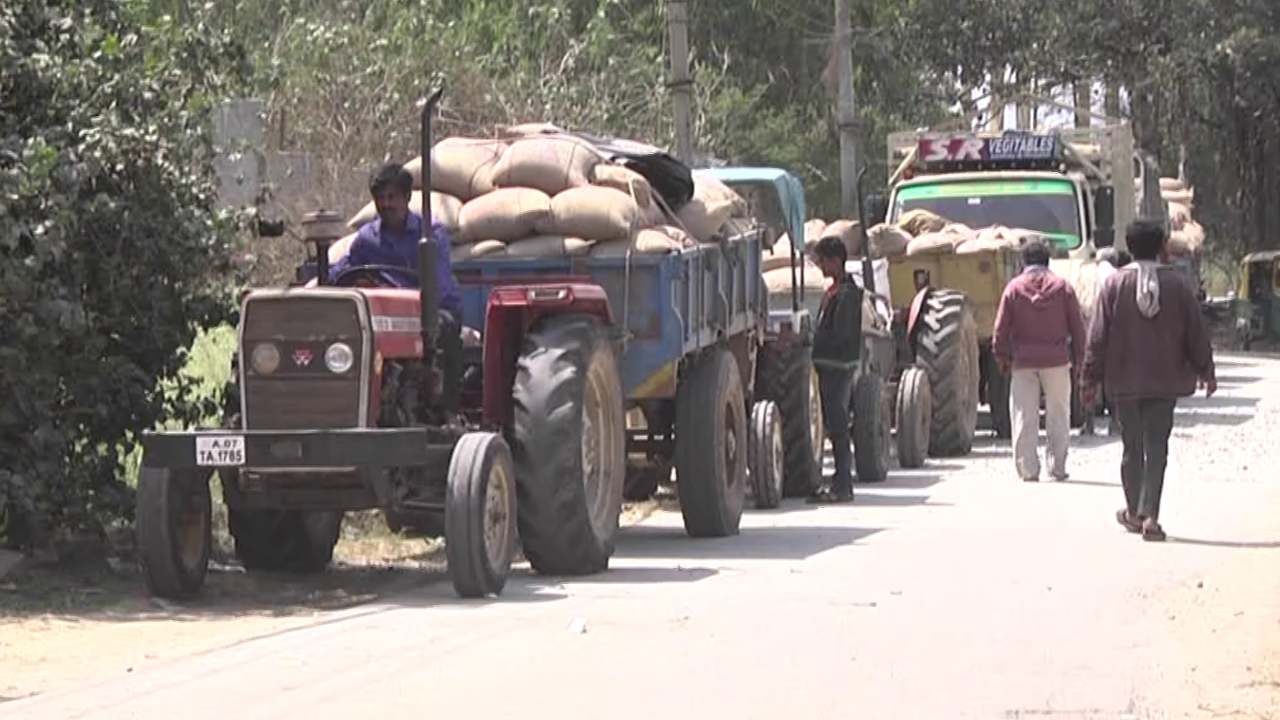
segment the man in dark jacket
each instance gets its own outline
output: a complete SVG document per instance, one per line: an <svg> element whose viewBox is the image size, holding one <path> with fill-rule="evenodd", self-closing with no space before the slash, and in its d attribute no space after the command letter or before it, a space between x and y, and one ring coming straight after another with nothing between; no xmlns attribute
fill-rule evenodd
<svg viewBox="0 0 1280 720"><path fill-rule="evenodd" d="M1085 339L1084 325L1077 297L1069 284L1049 270L1050 248L1044 241L1034 240L1023 249L1024 272L1007 285L997 313L993 352L1003 372L1011 374L1010 397L1014 455L1017 472L1024 481L1034 482L1039 479L1040 463L1037 450L1039 429L1040 396L1044 393L1045 421L1052 478L1063 481L1067 476L1066 464L1070 437L1071 370L1073 357L1077 368L1082 365Z"/></svg>
<svg viewBox="0 0 1280 720"><path fill-rule="evenodd" d="M827 434L832 446L835 463L835 474L830 488L819 491L810 499L815 502L847 503L853 500L849 405L861 348L862 290L845 270L848 250L839 238L830 237L819 240L813 251L815 262L831 283L823 298L815 332L812 351L813 363L818 373L823 419Z"/></svg>
<svg viewBox="0 0 1280 720"><path fill-rule="evenodd" d="M1158 520L1170 437L1177 398L1194 394L1198 382L1210 397L1218 389L1212 350L1195 293L1178 270L1160 264L1167 240L1162 224L1140 220L1131 225L1125 237L1134 262L1109 278L1101 289L1090 325L1084 373L1086 399L1092 399L1102 383L1117 412L1124 446L1121 473L1127 506L1117 512L1117 520L1129 531L1142 534L1145 540L1162 541L1166 536Z"/></svg>

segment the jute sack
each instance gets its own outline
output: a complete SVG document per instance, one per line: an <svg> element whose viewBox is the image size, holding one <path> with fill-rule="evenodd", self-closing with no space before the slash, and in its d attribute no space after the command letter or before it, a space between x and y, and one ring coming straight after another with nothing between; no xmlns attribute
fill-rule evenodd
<svg viewBox="0 0 1280 720"><path fill-rule="evenodd" d="M493 140L452 137L440 141L432 147L432 190L455 196L464 202L493 190L492 175L494 167L507 147L505 142ZM414 187L420 189L422 185L421 160L420 156L404 166L414 178Z"/></svg>
<svg viewBox="0 0 1280 720"><path fill-rule="evenodd" d="M630 195L611 188L598 186L585 186L566 190L550 199L550 214L535 225L538 232L544 234L568 236L600 241L627 238L638 224L640 213L635 201Z"/></svg>
<svg viewBox="0 0 1280 720"><path fill-rule="evenodd" d="M763 258L761 268L762 273L766 273L779 268L787 268L791 267L791 257L786 255L774 255Z"/></svg>
<svg viewBox="0 0 1280 720"><path fill-rule="evenodd" d="M820 238L834 237L840 240L846 249L847 255L851 258L863 254L864 238L860 222L851 220L837 220L826 226Z"/></svg>
<svg viewBox="0 0 1280 720"><path fill-rule="evenodd" d="M905 254L912 237L908 232L895 225L881 223L871 228L868 232L867 244L869 256L875 259L895 257Z"/></svg>
<svg viewBox="0 0 1280 720"><path fill-rule="evenodd" d="M633 255L659 255L681 251L683 244L657 228L639 229L629 238L596 243L591 249L590 253L591 257L625 257L629 252Z"/></svg>
<svg viewBox="0 0 1280 720"><path fill-rule="evenodd" d="M822 237L827 227L827 223L823 220L814 218L806 222L804 226L804 244L808 245L815 242Z"/></svg>
<svg viewBox="0 0 1280 720"><path fill-rule="evenodd" d="M529 187L541 190L550 196L554 196L568 189L588 185L592 170L601 160L599 153L589 144L574 137L562 135L539 135L518 140L509 146L493 168L492 181L496 187Z"/></svg>
<svg viewBox="0 0 1280 720"><path fill-rule="evenodd" d="M745 199L738 193L714 175L706 171L694 171L692 175L695 183L695 197L701 196L710 201L726 202L731 206L730 217L746 217L749 213L749 208Z"/></svg>
<svg viewBox="0 0 1280 720"><path fill-rule="evenodd" d="M1005 250L1011 247L1007 240L997 238L980 236L975 238L969 239L955 246L955 253L962 255Z"/></svg>
<svg viewBox="0 0 1280 720"><path fill-rule="evenodd" d="M744 218L730 217L721 227L721 231L726 239L744 235L756 229L756 222L748 218Z"/></svg>
<svg viewBox="0 0 1280 720"><path fill-rule="evenodd" d="M653 228L676 242L682 247L693 247L697 242L685 231L677 226L664 224L655 226Z"/></svg>
<svg viewBox="0 0 1280 720"><path fill-rule="evenodd" d="M509 241L533 235L539 224L547 221L551 214L551 201L545 193L531 188L503 188L481 196L464 204L459 216L460 234L462 241L469 242L491 239Z"/></svg>
<svg viewBox="0 0 1280 720"><path fill-rule="evenodd" d="M962 243L967 238L953 233L939 232L925 233L912 239L908 245L906 255L911 256L939 254L950 254L955 252L958 237Z"/></svg>
<svg viewBox="0 0 1280 720"><path fill-rule="evenodd" d="M640 208L647 209L652 205L652 187L646 178L638 173L624 166L607 163L600 163L593 168L591 176L591 184L611 188L627 194L632 197Z"/></svg>
<svg viewBox="0 0 1280 720"><path fill-rule="evenodd" d="M456 230L458 226L458 219L462 206L462 202L454 196L432 191L431 196L432 221L437 222L452 230ZM366 205L348 221L348 227L355 229L377 218L375 203L371 202ZM422 211L422 191L414 191L411 197L409 207L411 211L420 215Z"/></svg>
<svg viewBox="0 0 1280 720"><path fill-rule="evenodd" d="M766 254L773 257L779 257L790 258L792 250L791 245L791 240L789 235L783 234L771 248L766 251Z"/></svg>
<svg viewBox="0 0 1280 720"><path fill-rule="evenodd" d="M515 241L507 244L507 255L513 257L549 258L586 255L591 249L594 243L590 241L579 238L556 235L540 235Z"/></svg>
<svg viewBox="0 0 1280 720"><path fill-rule="evenodd" d="M1206 239L1206 234L1202 225L1195 221L1188 221L1183 228L1182 231L1186 236L1193 252L1198 252L1202 249Z"/></svg>
<svg viewBox="0 0 1280 720"><path fill-rule="evenodd" d="M1169 217L1174 230L1180 229L1188 222L1192 220L1190 209L1185 205L1178 203L1172 202L1168 204Z"/></svg>
<svg viewBox="0 0 1280 720"><path fill-rule="evenodd" d="M1194 189L1186 188L1188 189L1178 190L1162 191L1162 197L1166 202L1179 204L1190 208L1194 203Z"/></svg>
<svg viewBox="0 0 1280 720"><path fill-rule="evenodd" d="M1162 191L1181 191L1186 189L1185 183L1181 180L1177 178L1162 177L1159 180L1160 187Z"/></svg>
<svg viewBox="0 0 1280 720"><path fill-rule="evenodd" d="M531 122L499 127L499 137L512 140L544 134L560 134L564 132L560 127L548 122Z"/></svg>
<svg viewBox="0 0 1280 720"><path fill-rule="evenodd" d="M349 254L350 248L358 233L351 233L330 245L328 251L328 262L332 265L336 263Z"/></svg>
<svg viewBox="0 0 1280 720"><path fill-rule="evenodd" d="M944 218L930 211L922 209L916 209L907 212L898 220L898 226L914 237L918 237L924 234L941 231L948 223Z"/></svg>
<svg viewBox="0 0 1280 720"><path fill-rule="evenodd" d="M454 246L450 253L451 262L456 263L486 257L505 255L507 246L504 242L493 240L467 243Z"/></svg>
<svg viewBox="0 0 1280 720"><path fill-rule="evenodd" d="M769 293L789 292L792 287L792 268L788 266L763 272L764 281ZM816 265L806 262L804 266L804 283L803 288L807 291L824 291L828 284L821 271ZM798 283L800 271L798 267L796 273Z"/></svg>

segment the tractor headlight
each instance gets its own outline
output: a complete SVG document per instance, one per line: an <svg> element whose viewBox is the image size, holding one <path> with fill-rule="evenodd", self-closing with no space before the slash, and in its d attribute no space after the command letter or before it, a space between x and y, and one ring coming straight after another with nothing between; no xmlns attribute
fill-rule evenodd
<svg viewBox="0 0 1280 720"><path fill-rule="evenodd" d="M329 346L325 353L325 364L330 371L336 374L341 374L345 373L351 369L354 363L354 354L350 346L342 342L338 342Z"/></svg>
<svg viewBox="0 0 1280 720"><path fill-rule="evenodd" d="M272 342L263 342L254 347L251 354L251 366L255 373L262 375L270 375L276 372L280 364L280 353L278 347Z"/></svg>

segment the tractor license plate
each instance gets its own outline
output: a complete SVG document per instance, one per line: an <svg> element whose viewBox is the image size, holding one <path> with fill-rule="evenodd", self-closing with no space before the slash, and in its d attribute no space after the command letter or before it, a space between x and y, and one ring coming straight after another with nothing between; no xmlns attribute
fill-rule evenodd
<svg viewBox="0 0 1280 720"><path fill-rule="evenodd" d="M241 436L222 436L196 437L196 460L198 466L243 466L245 461L245 438Z"/></svg>

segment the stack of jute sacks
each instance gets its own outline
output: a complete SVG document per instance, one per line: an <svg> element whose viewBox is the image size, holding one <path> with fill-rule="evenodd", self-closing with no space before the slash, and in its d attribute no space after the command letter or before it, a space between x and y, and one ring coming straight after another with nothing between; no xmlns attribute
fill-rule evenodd
<svg viewBox="0 0 1280 720"><path fill-rule="evenodd" d="M803 263L803 283L805 292L826 290L827 282L818 267L813 264L809 254L818 241L826 237L835 237L843 243L851 260L860 256L864 240L860 225L857 221L839 220L831 223L815 218L805 223L803 249L798 258L792 256L791 237L784 233L771 248L763 249L762 268L766 285L770 293L789 292L792 286L792 267L797 261ZM800 281L798 267L796 281Z"/></svg>
<svg viewBox="0 0 1280 720"><path fill-rule="evenodd" d="M591 143L546 124L531 124L505 128L496 139L446 138L432 147L431 194L432 219L450 228L454 243L451 255L454 262L485 258L514 257L618 256L675 252L699 242L717 242L727 235L733 218L746 218L747 206L740 196L714 178L694 172L694 196L673 215L666 210L644 175L610 161ZM422 197L421 157L405 164L415 181L411 209L421 213ZM372 202L348 221L354 230L377 217ZM353 235L332 247L330 255L333 261L345 254Z"/></svg>
<svg viewBox="0 0 1280 720"><path fill-rule="evenodd" d="M868 251L873 258L938 254L967 254L1019 248L1038 233L1029 230L997 226L975 229L963 224L950 222L944 218L927 210L917 209L905 212L896 224L879 224L868 231Z"/></svg>
<svg viewBox="0 0 1280 720"><path fill-rule="evenodd" d="M1198 256L1202 252L1206 236L1204 229L1193 217L1194 190L1186 185L1184 181L1176 178L1160 178L1161 194L1168 206L1171 230L1168 245L1170 254L1180 257Z"/></svg>

